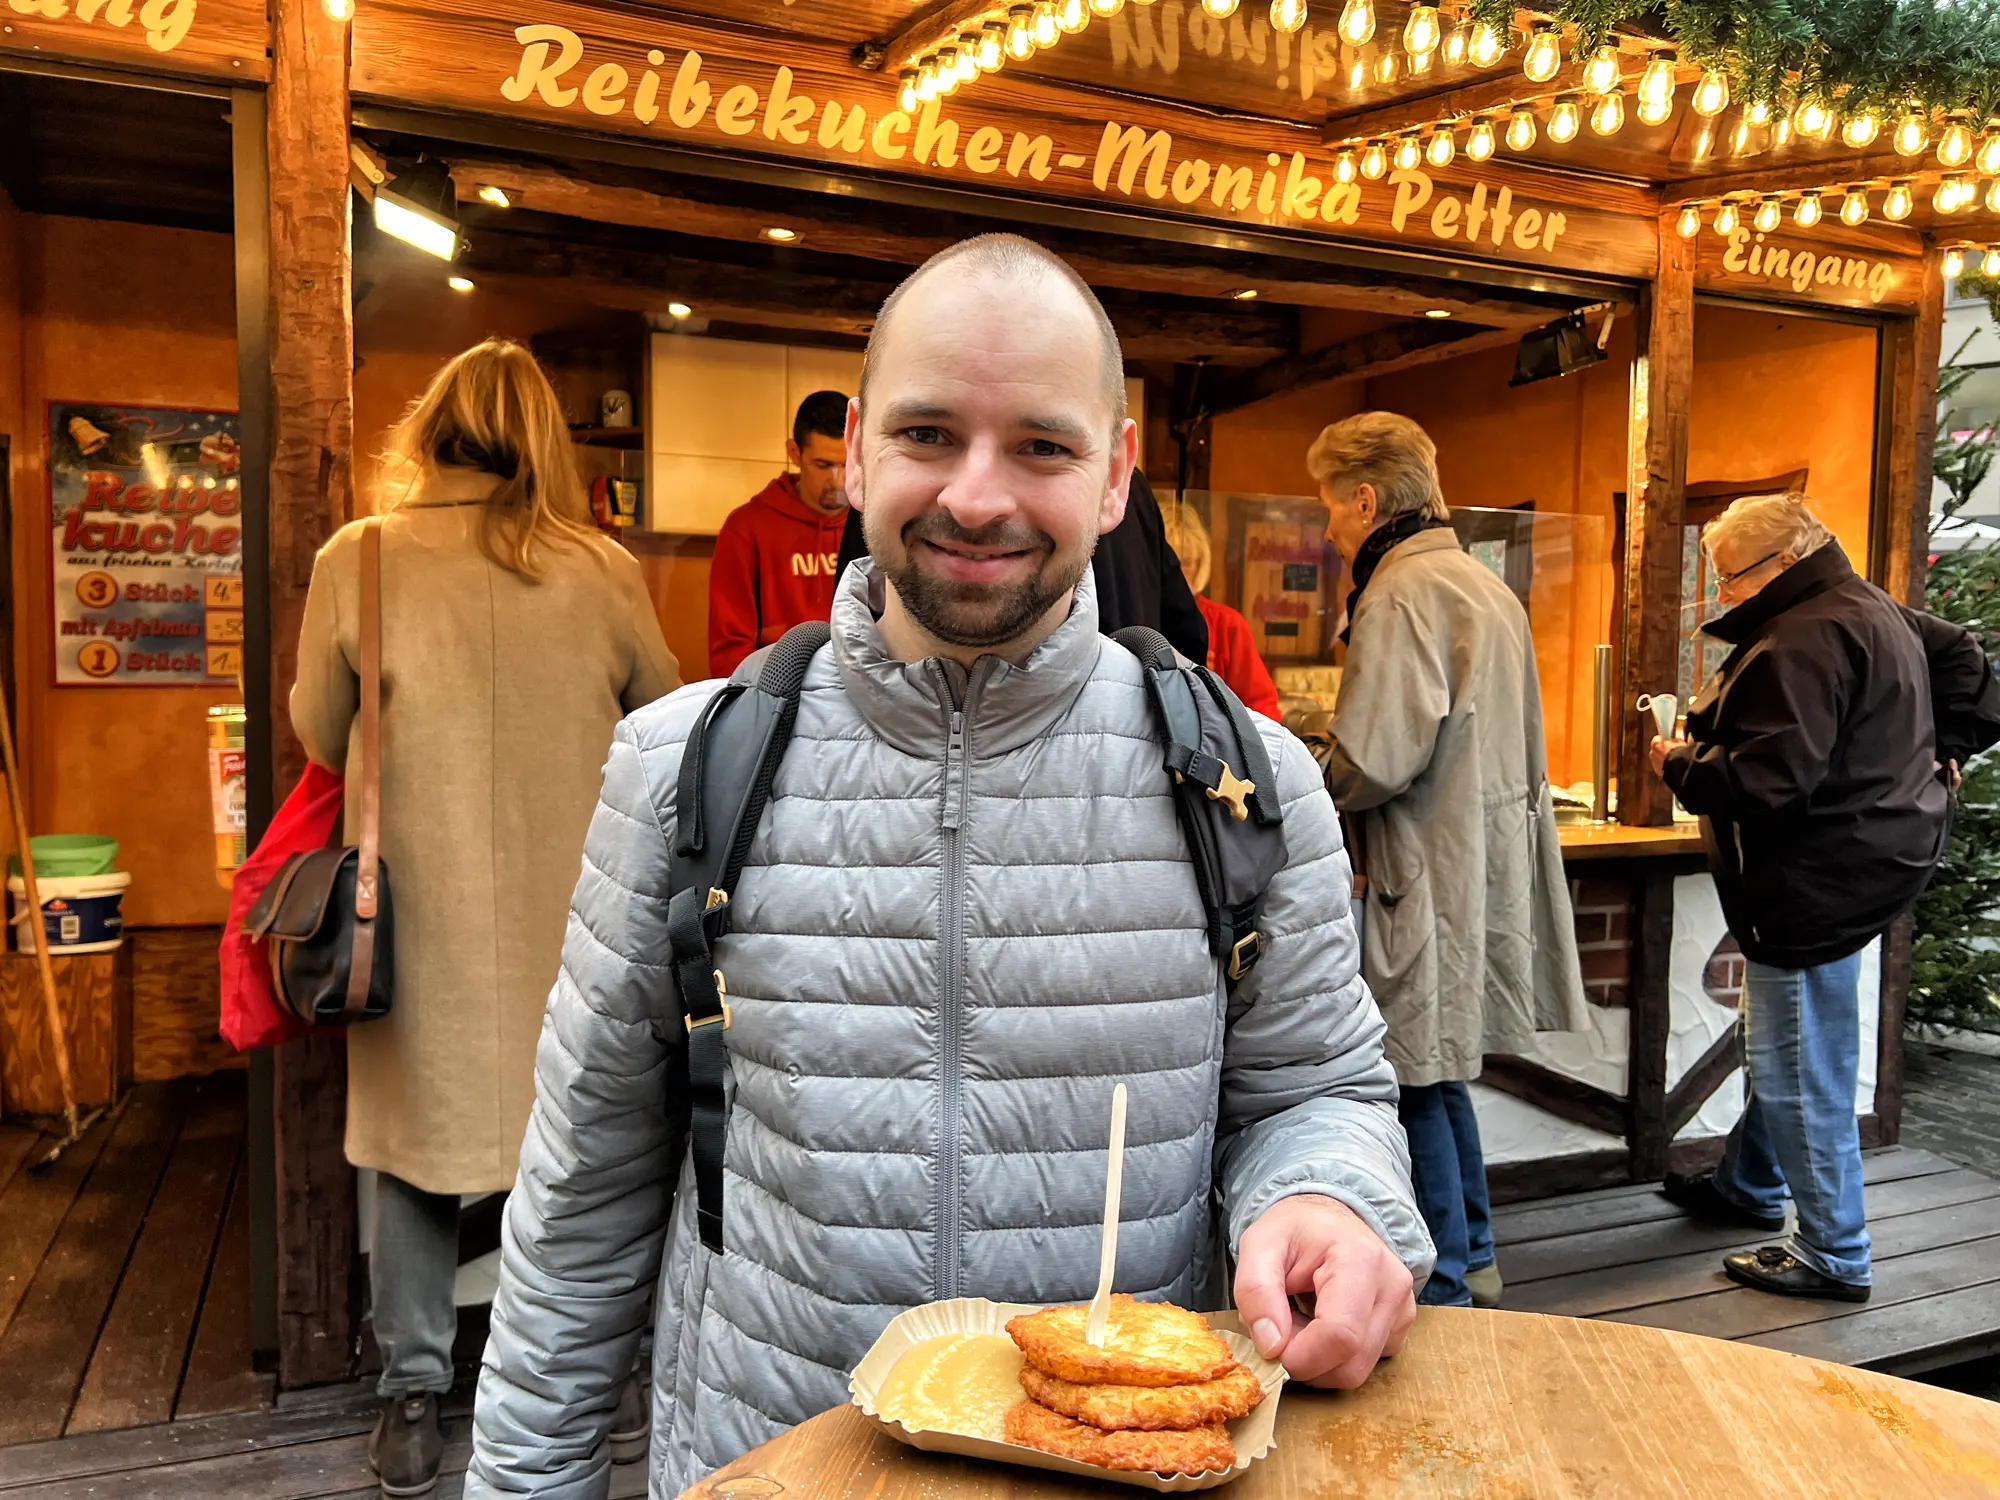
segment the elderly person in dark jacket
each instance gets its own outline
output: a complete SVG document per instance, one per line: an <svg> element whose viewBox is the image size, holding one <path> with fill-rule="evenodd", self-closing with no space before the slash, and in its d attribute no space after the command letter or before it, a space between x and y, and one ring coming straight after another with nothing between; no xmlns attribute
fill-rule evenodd
<svg viewBox="0 0 2000 1500"><path fill-rule="evenodd" d="M1942 850L1948 797L1937 764L1926 651L1903 609L1855 573L1841 548L1799 497L1778 495L1741 498L1706 528L1703 536L1727 611L1702 629L1733 648L1689 711L1686 740L1652 741L1652 762L1684 807L1700 816L1723 911L1748 962L1745 1000L1748 1101L1714 1173L1669 1176L1666 1194L1691 1211L1719 1222L1780 1231L1788 1186L1799 1220L1791 1243L1724 1257L1725 1274L1745 1285L1781 1294L1866 1301L1871 1280L1855 1102L1859 1049L1858 983L1861 951L1916 899Z"/></svg>

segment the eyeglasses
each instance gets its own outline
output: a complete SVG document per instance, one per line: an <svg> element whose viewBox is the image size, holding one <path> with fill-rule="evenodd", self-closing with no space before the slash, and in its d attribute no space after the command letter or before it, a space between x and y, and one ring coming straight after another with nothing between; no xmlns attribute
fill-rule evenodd
<svg viewBox="0 0 2000 1500"><path fill-rule="evenodd" d="M1786 549L1780 548L1760 558L1751 564L1730 574L1718 574L1715 581L1718 589L1731 586L1763 566L1782 555Z"/></svg>

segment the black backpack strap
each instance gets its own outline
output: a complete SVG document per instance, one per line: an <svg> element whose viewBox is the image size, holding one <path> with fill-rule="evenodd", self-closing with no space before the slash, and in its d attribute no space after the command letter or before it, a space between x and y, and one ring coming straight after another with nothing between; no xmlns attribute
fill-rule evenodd
<svg viewBox="0 0 2000 1500"><path fill-rule="evenodd" d="M1167 740L1165 767L1174 779L1176 803L1207 917L1210 950L1226 961L1229 981L1239 981L1262 958L1261 918L1264 892L1288 858L1274 773L1259 731L1235 695L1209 669L1185 665L1159 631L1136 625L1117 632L1113 639L1137 656L1145 670L1149 699Z"/></svg>
<svg viewBox="0 0 2000 1500"><path fill-rule="evenodd" d="M716 1253L722 1251L722 1170L726 1120L724 1099L725 1033L732 1019L723 977L714 960L714 946L729 928L729 903L794 727L803 680L812 659L831 637L826 622L809 622L792 628L765 655L754 685L735 678L709 702L684 748L676 796L676 841L670 858L667 923L675 978L684 1009L690 1110L689 1127L697 1190L697 1222L703 1244Z"/></svg>

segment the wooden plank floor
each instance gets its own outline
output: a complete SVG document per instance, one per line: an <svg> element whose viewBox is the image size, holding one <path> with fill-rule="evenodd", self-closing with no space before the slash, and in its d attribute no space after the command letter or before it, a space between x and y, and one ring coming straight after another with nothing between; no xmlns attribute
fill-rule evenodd
<svg viewBox="0 0 2000 1500"><path fill-rule="evenodd" d="M1723 1253L1779 1241L1783 1236L1702 1225L1668 1202L1655 1184L1621 1187L1495 1209L1495 1246L1508 1309L1611 1319L1748 1342L1894 1374L1909 1375L2000 1351L2000 1182L1926 1150L1895 1146L1864 1154L1865 1197L1873 1246L1874 1294L1866 1305L1781 1297L1738 1286L1720 1272Z"/></svg>
<svg viewBox="0 0 2000 1500"><path fill-rule="evenodd" d="M138 1086L115 1115L98 1123L45 1174L26 1170L55 1140L20 1126L0 1126L0 1372L0 1446L167 1421L175 1417L259 1409L268 1403L268 1380L252 1372L249 1343L247 1203L244 1194L245 1092L240 1072Z"/></svg>

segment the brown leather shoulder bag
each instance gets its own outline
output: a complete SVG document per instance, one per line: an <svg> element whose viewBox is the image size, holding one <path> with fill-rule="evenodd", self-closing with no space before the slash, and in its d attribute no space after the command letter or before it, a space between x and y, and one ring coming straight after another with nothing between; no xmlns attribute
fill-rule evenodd
<svg viewBox="0 0 2000 1500"><path fill-rule="evenodd" d="M363 530L360 578L361 715L360 840L358 846L322 848L293 855L257 900L244 925L252 940L267 941L274 987L282 1003L302 1020L316 1026L337 1027L377 1018L392 1008L393 922L388 873L380 858L380 780L381 520L368 520Z"/></svg>

